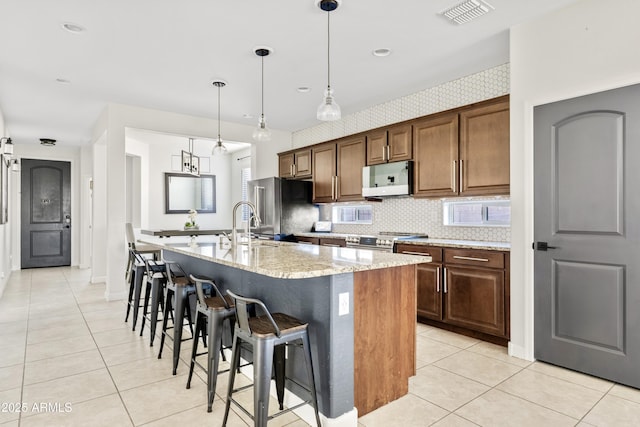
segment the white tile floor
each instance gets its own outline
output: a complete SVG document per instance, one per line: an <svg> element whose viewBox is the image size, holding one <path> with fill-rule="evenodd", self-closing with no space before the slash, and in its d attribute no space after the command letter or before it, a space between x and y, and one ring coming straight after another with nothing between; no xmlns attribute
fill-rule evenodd
<svg viewBox="0 0 640 427"><path fill-rule="evenodd" d="M0 304L0 426L174 426L220 425L224 407L220 398L216 398L213 413L206 413L206 387L201 375L193 378L191 390L185 390L187 365L182 363L176 376L171 375L170 351L161 361L157 359L157 346L149 347L148 329L142 338L130 331L130 323L124 323L124 302L104 302L104 285L88 285L89 271L72 268L54 268L13 272ZM507 356L504 348L418 324L417 348L417 375L410 379L410 394L358 419L360 426L541 426L640 426L640 391L606 381L541 363L531 363ZM277 418L271 425L295 427L307 425L292 414ZM229 426L247 426L247 418L233 412ZM226 374L219 379L218 391L226 390ZM183 360L188 360L189 342L183 346Z"/></svg>

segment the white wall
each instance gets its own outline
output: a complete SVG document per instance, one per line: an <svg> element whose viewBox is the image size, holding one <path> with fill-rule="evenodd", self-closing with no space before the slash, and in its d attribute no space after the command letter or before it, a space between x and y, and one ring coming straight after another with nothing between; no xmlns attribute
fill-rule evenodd
<svg viewBox="0 0 640 427"><path fill-rule="evenodd" d="M71 218L72 222L71 233L71 266L78 266L80 257L80 238L82 230L82 217L80 211L81 153L80 147L66 147L62 146L46 147L36 144L15 144L14 157L21 159L25 158L58 161L66 161L71 163ZM21 221L20 196L21 192L20 183L20 174L11 172L12 179L10 179L11 189L10 193L14 199L10 204L11 227L13 231L12 238L11 253L14 254L12 261L12 270L20 269L20 261L21 244L20 233Z"/></svg>
<svg viewBox="0 0 640 427"><path fill-rule="evenodd" d="M105 156L107 164L106 189L105 202L107 218L107 224L105 233L94 233L94 240L103 242L106 247L106 298L110 300L126 298L123 269L126 263L125 222L126 185L125 178L125 136L127 128L143 129L162 133L214 139L217 137L217 121L210 119L124 105L110 104L99 118L94 128L92 143L96 144L100 136L106 131L107 139ZM253 151L256 159L255 168L272 176L277 170L277 156L268 154L276 147L291 148L291 133L272 129L272 142L254 146ZM225 122L221 124L222 139L251 142L253 127L234 123ZM97 195L94 191L94 203ZM142 220L140 226L145 226Z"/></svg>
<svg viewBox="0 0 640 427"><path fill-rule="evenodd" d="M582 0L568 7L511 29L511 191L512 213L511 264L511 354L533 360L533 253L531 249L533 237L533 107L538 105L640 82L640 56L637 51L640 34L637 18L640 14L640 2L636 0Z"/></svg>

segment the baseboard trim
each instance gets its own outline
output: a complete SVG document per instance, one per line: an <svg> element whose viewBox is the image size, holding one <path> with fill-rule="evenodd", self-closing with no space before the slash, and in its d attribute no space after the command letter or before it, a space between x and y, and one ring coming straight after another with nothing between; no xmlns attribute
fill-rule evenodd
<svg viewBox="0 0 640 427"><path fill-rule="evenodd" d="M94 284L99 283L106 283L106 276L91 276L90 283Z"/></svg>

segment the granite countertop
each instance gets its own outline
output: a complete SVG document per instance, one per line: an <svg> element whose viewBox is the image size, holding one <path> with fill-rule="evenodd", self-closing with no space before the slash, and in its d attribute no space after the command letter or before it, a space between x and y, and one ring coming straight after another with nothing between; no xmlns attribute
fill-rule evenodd
<svg viewBox="0 0 640 427"><path fill-rule="evenodd" d="M231 247L228 242L220 245L220 238L209 236L200 236L194 239L179 237L162 238L147 236L139 238L140 242L201 259L276 278L298 279L402 266L430 262L429 257L398 254L360 249L304 245L294 243L274 241L255 241L250 244L241 244Z"/></svg>
<svg viewBox="0 0 640 427"><path fill-rule="evenodd" d="M451 239L431 238L417 238L419 239L404 240L398 241L399 243L417 245L425 245L457 248L478 249L504 251L510 251L510 242L494 242L484 241L462 240ZM304 232L300 233L295 233L295 236L326 238L344 238L348 236L352 236L357 234L349 234L325 232Z"/></svg>

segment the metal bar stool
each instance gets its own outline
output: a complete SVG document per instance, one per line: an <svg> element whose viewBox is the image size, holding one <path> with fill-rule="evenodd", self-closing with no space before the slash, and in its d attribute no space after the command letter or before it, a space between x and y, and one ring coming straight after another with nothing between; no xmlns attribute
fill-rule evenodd
<svg viewBox="0 0 640 427"><path fill-rule="evenodd" d="M133 248L130 247L129 252L129 257L131 260L131 271L129 275L129 281L130 287L125 322L129 321L128 320L131 308L133 308L133 313L132 330L134 331L136 326L140 304L140 300L142 292L143 279L146 274L146 264L144 260L144 256Z"/></svg>
<svg viewBox="0 0 640 427"><path fill-rule="evenodd" d="M234 300L236 308L236 322L233 341L228 391L223 426L226 426L230 407L232 402L246 414L253 419L255 427L265 427L268 421L277 416L295 409L310 402L314 408L317 427L321 427L318 411L317 399L308 331L308 324L283 313L277 313L271 314L263 302L257 299L241 297L228 290L227 294ZM301 340L307 368L308 378L310 389L300 384L296 384L310 393L310 398L302 403L272 416L268 416L270 382L272 375L271 371L275 353L284 353L284 346L295 340ZM240 357L241 342L248 343L253 349L253 363L254 411L253 416L232 397L233 393L251 387L251 385L234 389L235 372L239 365ZM253 317L248 316L248 304L253 304L264 312L263 316ZM277 357L279 363L284 364L284 358ZM284 374L284 365L281 372Z"/></svg>
<svg viewBox="0 0 640 427"><path fill-rule="evenodd" d="M228 319L230 330L233 335L232 321L235 315L235 304L231 297L223 296L212 280L197 278L191 275L190 280L195 282L197 297L196 320L196 329L193 344L189 374L186 388L189 390L195 364L207 372L208 412L211 412L214 398L218 374L229 371L218 371L219 361L219 356L223 349L222 341L224 321ZM197 353L200 333L204 341L205 333L209 342L207 352ZM196 358L207 353L207 368L197 362ZM207 286L214 290L211 293L212 297L206 297L204 290Z"/></svg>
<svg viewBox="0 0 640 427"><path fill-rule="evenodd" d="M157 326L158 318L159 308L164 308L163 288L166 283L166 275L164 262L160 261L156 261L144 258L147 282L143 307L142 326L141 324L140 336L142 336L146 319L150 321L150 346L153 346Z"/></svg>
<svg viewBox="0 0 640 427"><path fill-rule="evenodd" d="M165 340L167 336L173 341L173 375L176 375L178 363L179 363L181 342L193 338L194 334L193 325L189 300L190 296L196 293L196 287L178 263L169 261L165 261L165 266L166 284L164 288L164 299L165 303L164 308L161 339L160 347L157 359L161 358ZM191 337L186 339L182 339L185 312L186 313L189 327L191 331ZM173 322L173 326L168 326L168 320L171 315ZM173 334L168 336L167 329L173 329ZM206 286L208 292L211 293L211 286ZM175 297L175 311L173 307L173 300Z"/></svg>

